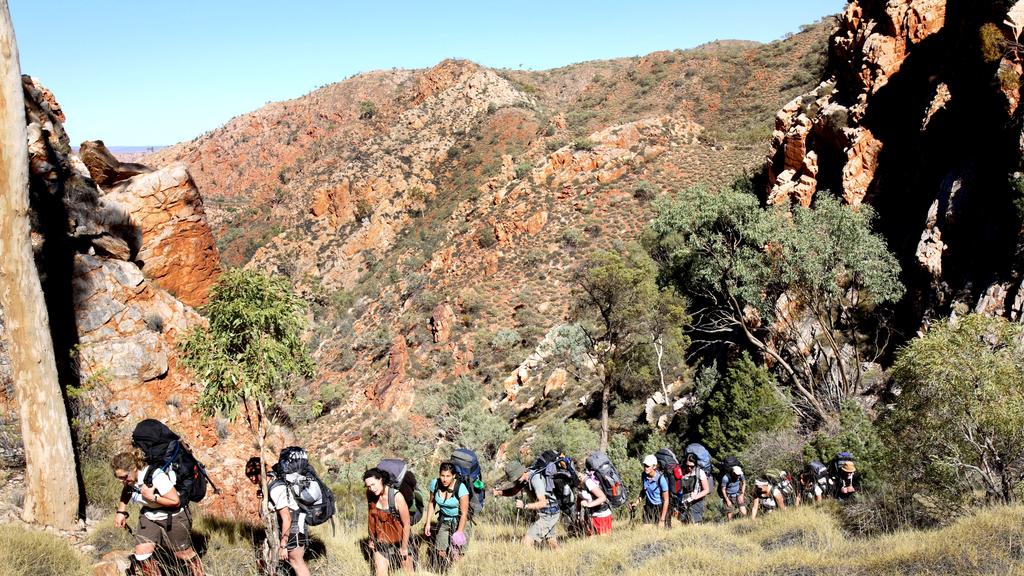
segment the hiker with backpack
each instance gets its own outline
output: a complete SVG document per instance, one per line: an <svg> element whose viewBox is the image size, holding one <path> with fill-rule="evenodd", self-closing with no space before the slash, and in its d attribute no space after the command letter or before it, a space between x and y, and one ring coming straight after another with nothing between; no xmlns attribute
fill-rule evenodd
<svg viewBox="0 0 1024 576"><path fill-rule="evenodd" d="M583 520L585 533L589 536L611 534L612 530L612 511L607 497L602 488L601 484L592 471L581 471L578 472L581 488L579 492L579 512Z"/></svg>
<svg viewBox="0 0 1024 576"><path fill-rule="evenodd" d="M385 471L377 467L366 470L363 476L368 505L368 524L369 546L372 553L375 576L386 576L390 570L400 568L406 572L413 572L413 557L411 553L412 519L409 505L401 490L391 486L391 476Z"/></svg>
<svg viewBox="0 0 1024 576"><path fill-rule="evenodd" d="M836 466L837 471L835 477L835 495L838 500L843 503L847 503L855 499L856 495L860 491L861 481L860 474L857 470L854 462L852 458L837 461Z"/></svg>
<svg viewBox="0 0 1024 576"><path fill-rule="evenodd" d="M669 508L670 501L669 492L669 482L659 470L659 462L655 455L651 454L644 457L642 461L643 471L642 478L643 491L635 501L631 503L631 509L643 503L642 520L644 524L655 524L660 527L671 527L671 519Z"/></svg>
<svg viewBox="0 0 1024 576"><path fill-rule="evenodd" d="M277 517L280 535L278 557L289 562L296 576L307 576L311 573L304 560L304 554L309 545L307 526L322 523L334 513L334 499L330 490L319 478L309 464L305 451L297 447L288 447L281 452L278 462L268 471L264 470L259 456L250 458L246 465L246 476L253 484L260 485L262 479L261 474L265 472L268 489L268 507Z"/></svg>
<svg viewBox="0 0 1024 576"><path fill-rule="evenodd" d="M191 536L192 519L187 499L182 499L176 488L177 476L173 469L166 469L146 463L143 453L136 451L118 453L111 461L111 467L116 478L123 486L115 515L115 527L126 529L129 516L128 503L142 505L138 527L134 534L134 563L140 567L143 576L160 576L160 567L154 555L158 544L172 552L187 568L189 576L205 576L201 559L194 549Z"/></svg>
<svg viewBox="0 0 1024 576"><path fill-rule="evenodd" d="M779 510L784 510L786 506L782 492L767 476L760 476L755 481L755 488L754 499L751 511L751 520L756 519L759 513L766 515Z"/></svg>
<svg viewBox="0 0 1024 576"><path fill-rule="evenodd" d="M556 531L561 515L558 500L554 494L553 469L557 466L552 462L539 469L528 469L520 463L512 461L506 465L504 471L507 483L503 486L494 488L492 492L494 496L515 496L525 491L525 498L516 498L515 505L517 509L534 511L537 515L536 520L531 524L522 540L523 546L532 547L539 542L547 542L552 549L559 548Z"/></svg>
<svg viewBox="0 0 1024 576"><path fill-rule="evenodd" d="M427 503L424 535L428 538L433 537L433 551L441 566L446 568L456 561L461 553L465 551L468 541L466 533L469 524L471 488L457 476L455 463L444 462L440 464L438 477L431 481L428 487L431 497ZM435 508L438 512L437 529L432 530L432 520Z"/></svg>
<svg viewBox="0 0 1024 576"><path fill-rule="evenodd" d="M747 515L745 495L746 489L746 480L739 459L734 456L729 456L721 463L722 472L720 478L720 491L724 504L727 519L732 520L737 512L741 517Z"/></svg>
<svg viewBox="0 0 1024 576"><path fill-rule="evenodd" d="M699 463L699 457L693 453L688 453L685 458L683 467L682 486L678 506L681 521L688 523L699 524L702 520L705 504L705 499L711 492L711 480Z"/></svg>
<svg viewBox="0 0 1024 576"><path fill-rule="evenodd" d="M798 506L821 503L824 493L813 472L805 470L800 473L798 480L799 484L799 489L797 494L796 505Z"/></svg>

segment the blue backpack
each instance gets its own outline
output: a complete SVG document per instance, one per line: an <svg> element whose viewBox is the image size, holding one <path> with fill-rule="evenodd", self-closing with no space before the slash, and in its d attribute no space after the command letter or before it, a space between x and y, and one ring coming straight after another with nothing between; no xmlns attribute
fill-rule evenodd
<svg viewBox="0 0 1024 576"><path fill-rule="evenodd" d="M455 468L457 480L466 486L470 495L470 505L469 514L471 518L483 510L486 493L478 458L475 452L467 448L459 448L452 453L451 461ZM458 489L456 485L456 494Z"/></svg>

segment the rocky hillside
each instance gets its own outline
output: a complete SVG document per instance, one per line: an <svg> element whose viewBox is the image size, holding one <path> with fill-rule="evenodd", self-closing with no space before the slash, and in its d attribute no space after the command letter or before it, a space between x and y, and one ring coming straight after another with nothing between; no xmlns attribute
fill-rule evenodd
<svg viewBox="0 0 1024 576"><path fill-rule="evenodd" d="M366 439L360 431L367 409L409 411L419 391L465 376L483 384L492 409L518 424L554 407L575 412L576 402L563 401L586 394L561 371L532 374L520 366L551 329L567 321L574 267L592 250L636 239L650 215L653 199L701 182L717 186L759 166L766 152L774 110L819 82L831 19L772 44L717 42L691 50L653 53L643 57L586 63L540 72L491 70L466 61L446 61L428 70L375 72L360 75L289 102L271 104L196 139L146 157L148 164L184 161L203 192L225 264L254 266L290 277L313 305L314 330L310 343L320 367L316 389L302 391L291 416L295 425L318 418L308 430L312 441L336 451Z"/></svg>

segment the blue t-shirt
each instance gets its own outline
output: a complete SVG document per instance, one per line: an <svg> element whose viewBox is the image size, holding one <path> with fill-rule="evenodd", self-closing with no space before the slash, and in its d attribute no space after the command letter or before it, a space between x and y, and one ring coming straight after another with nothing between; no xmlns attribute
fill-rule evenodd
<svg viewBox="0 0 1024 576"><path fill-rule="evenodd" d="M436 478L430 482L428 489L434 496L434 504L440 511L443 517L450 519L458 519L460 514L459 499L463 496L469 496L469 490L465 484L456 480L458 484L457 492L454 497L450 496L443 488L434 493L440 479ZM445 498L446 494L450 497Z"/></svg>
<svg viewBox="0 0 1024 576"><path fill-rule="evenodd" d="M662 504L662 493L668 491L668 482L664 475L658 472L653 479L644 474L643 477L643 485L647 502L658 507Z"/></svg>
<svg viewBox="0 0 1024 576"><path fill-rule="evenodd" d="M733 478L732 474L727 472L721 477L722 484L726 486L726 493L729 495L738 495L740 491L742 482L745 480L745 475L740 475L734 478Z"/></svg>

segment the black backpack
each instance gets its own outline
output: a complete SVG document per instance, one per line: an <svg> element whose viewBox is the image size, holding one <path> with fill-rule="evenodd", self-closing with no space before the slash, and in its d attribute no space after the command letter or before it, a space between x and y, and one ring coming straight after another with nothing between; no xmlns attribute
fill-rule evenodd
<svg viewBox="0 0 1024 576"><path fill-rule="evenodd" d="M628 490L620 475L606 454L596 450L588 456L585 462L586 468L591 471L599 483L606 497L608 504L611 508L618 508L628 500Z"/></svg>
<svg viewBox="0 0 1024 576"><path fill-rule="evenodd" d="M657 451L654 455L657 460L659 470L666 480L669 488L670 503L674 506L678 506L684 496L684 488L682 480L683 472L678 460L672 450L668 448L664 448Z"/></svg>
<svg viewBox="0 0 1024 576"><path fill-rule="evenodd" d="M281 483L286 485L301 512L305 514L305 524L312 526L319 525L331 520L333 529L333 516L335 512L335 498L329 486L321 480L313 467L309 462L307 453L302 447L292 446L282 450L277 465L273 468L278 476L272 484Z"/></svg>
<svg viewBox="0 0 1024 576"><path fill-rule="evenodd" d="M142 451L145 461L148 467L142 482L147 486L152 486L153 476L156 470L160 469L166 473L173 472L175 476L175 488L178 494L181 508L187 507L190 502L199 502L206 496L208 482L215 494L220 493L215 484L210 480L202 463L197 460L186 443L163 423L154 419L146 419L138 423L132 434L132 445Z"/></svg>
<svg viewBox="0 0 1024 576"><path fill-rule="evenodd" d="M554 450L546 450L537 458L529 468L531 475L542 474L545 479L547 496L554 499L560 510L568 512L575 508L579 478L571 459L564 454Z"/></svg>
<svg viewBox="0 0 1024 576"><path fill-rule="evenodd" d="M417 490L417 480L414 473L402 459L383 459L378 464L377 468L386 472L389 476L388 504L390 513L397 518L399 515L395 502L395 491L401 492L408 506L410 517L410 525L416 525L423 516L424 506L422 495Z"/></svg>

